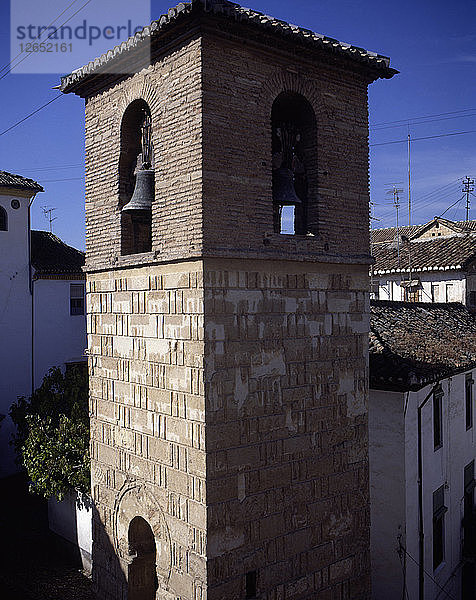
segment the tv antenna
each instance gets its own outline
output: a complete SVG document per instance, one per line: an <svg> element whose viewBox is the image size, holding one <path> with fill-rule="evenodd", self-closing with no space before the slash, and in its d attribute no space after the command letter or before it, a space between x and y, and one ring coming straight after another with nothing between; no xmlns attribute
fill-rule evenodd
<svg viewBox="0 0 476 600"><path fill-rule="evenodd" d="M43 211L45 217L49 222L49 231L52 232L52 226L53 222L59 217L53 216L53 212L58 209L53 207L43 206L41 208Z"/></svg>
<svg viewBox="0 0 476 600"><path fill-rule="evenodd" d="M396 232L397 250L398 264L400 267L400 244L399 221L399 217L400 199L399 194L403 192L403 188L397 188L394 183L392 190L387 191L387 194L393 194L393 202L395 207L396 213Z"/></svg>
<svg viewBox="0 0 476 600"><path fill-rule="evenodd" d="M463 181L464 187L462 191L466 194L466 221L469 221L470 199L470 195L474 190L474 179L472 180L468 175Z"/></svg>

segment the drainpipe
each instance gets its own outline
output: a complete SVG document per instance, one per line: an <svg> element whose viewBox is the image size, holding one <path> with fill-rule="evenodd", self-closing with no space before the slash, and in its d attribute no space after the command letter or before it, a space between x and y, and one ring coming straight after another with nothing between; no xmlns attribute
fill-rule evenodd
<svg viewBox="0 0 476 600"><path fill-rule="evenodd" d="M29 289L31 300L31 394L33 394L35 387L35 377L34 342L35 342L34 333L34 281L31 257L31 214L30 209L37 194L34 194L29 203L28 208L28 257L29 279Z"/></svg>
<svg viewBox="0 0 476 600"><path fill-rule="evenodd" d="M439 380L433 387L424 400L418 407L418 463L418 517L419 539L419 600L424 600L424 536L423 513L423 487L422 483L423 471L422 444L422 410L435 391L440 385Z"/></svg>

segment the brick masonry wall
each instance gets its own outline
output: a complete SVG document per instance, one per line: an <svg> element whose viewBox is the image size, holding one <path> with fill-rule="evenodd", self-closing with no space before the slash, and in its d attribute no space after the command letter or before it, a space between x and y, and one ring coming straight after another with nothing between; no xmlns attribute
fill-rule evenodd
<svg viewBox="0 0 476 600"><path fill-rule="evenodd" d="M297 264L289 262L206 260L204 272L205 292L205 403L207 463L208 565L208 600L245 598L245 572L257 570L258 597L264 600L339 599L367 598L369 594L369 516L367 412L368 278L365 268Z"/></svg>
<svg viewBox="0 0 476 600"><path fill-rule="evenodd" d="M335 261L336 257L348 259L369 254L368 224L369 220L367 79L347 65L312 52L297 57L291 45L267 51L253 43L244 45L242 41L207 32L202 39L203 84L203 191L204 249L208 255L217 256L286 258L304 260ZM282 91L300 93L311 104L317 119L317 160L318 183L317 197L319 225L316 237L273 235L272 207L271 112L274 101Z"/></svg>
<svg viewBox="0 0 476 600"><path fill-rule="evenodd" d="M121 252L121 222L118 169L119 165L121 120L128 105L136 99L144 99L150 108L152 121L152 138L156 176L153 212L152 249L164 260L200 255L202 235L201 194L202 145L201 134L201 41L195 39L172 51L148 68L111 86L87 99L86 104L86 245L87 267L115 267Z"/></svg>

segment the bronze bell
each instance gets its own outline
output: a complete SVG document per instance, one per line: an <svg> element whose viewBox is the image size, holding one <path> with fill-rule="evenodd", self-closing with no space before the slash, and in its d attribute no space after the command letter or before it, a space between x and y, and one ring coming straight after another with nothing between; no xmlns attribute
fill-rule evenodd
<svg viewBox="0 0 476 600"><path fill-rule="evenodd" d="M122 212L150 211L152 207L152 202L154 199L154 171L149 169L142 169L137 171L136 176L136 181L133 194L129 202L122 208Z"/></svg>
<svg viewBox="0 0 476 600"><path fill-rule="evenodd" d="M302 202L296 194L294 183L294 175L292 170L285 167L281 167L273 172L273 200L276 205L283 206L293 206L298 204L302 204Z"/></svg>

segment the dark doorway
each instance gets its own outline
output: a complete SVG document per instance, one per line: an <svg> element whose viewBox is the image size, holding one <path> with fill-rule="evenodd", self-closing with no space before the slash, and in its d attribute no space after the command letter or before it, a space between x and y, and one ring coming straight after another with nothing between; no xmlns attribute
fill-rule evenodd
<svg viewBox="0 0 476 600"><path fill-rule="evenodd" d="M129 526L128 538L130 554L133 558L129 567L128 578L128 600L155 600L158 583L156 573L156 548L154 535L150 526L142 517L136 516L132 520Z"/></svg>

